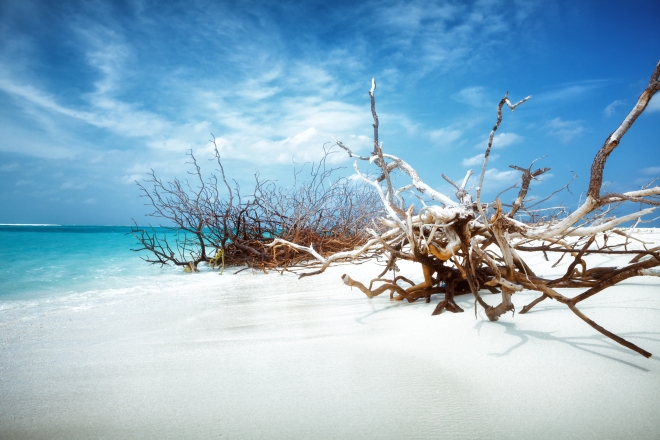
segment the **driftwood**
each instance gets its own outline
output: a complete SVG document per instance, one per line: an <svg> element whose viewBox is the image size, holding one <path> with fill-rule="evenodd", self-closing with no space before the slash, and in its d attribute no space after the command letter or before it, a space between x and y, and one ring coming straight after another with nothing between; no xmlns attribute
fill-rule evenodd
<svg viewBox="0 0 660 440"><path fill-rule="evenodd" d="M432 294L444 294L433 313L464 311L453 301L456 294L471 293L491 321L497 320L502 314L514 310L511 295L524 289L537 291L541 295L519 312L526 313L538 303L549 298L565 305L582 320L601 333L622 345L646 357L652 354L605 329L586 316L578 308L579 303L626 279L637 276L660 276L660 252L658 248L630 251L608 245L608 236L619 232L614 228L627 222L639 221L660 206L660 187L647 185L644 189L622 193L602 193L603 171L608 158L660 87L660 61L652 74L648 85L629 114L614 132L609 135L593 160L586 198L576 210L567 215L555 208L555 215L530 224L516 219L516 214L527 209L526 198L531 181L546 172L548 168L512 167L522 172L522 180L518 194L507 213L499 199L485 205L481 200L483 181L494 136L502 121L502 109L506 104L512 111L531 97L514 104L504 95L497 108L497 121L491 133L474 199L466 186L473 172L468 173L460 184L444 177L456 189L455 200L433 189L423 181L413 167L398 157L384 153L378 139L378 118L376 113L374 93L377 84L373 80L370 93L374 132L374 149L369 157L358 156L340 141L335 143L352 157L375 164L380 169L380 176L374 179L362 174L355 162L355 170L360 179L375 190L386 214L376 220L379 228L372 227L363 229L370 239L353 250L323 256L305 241L276 238L270 245L274 250L286 246L313 256L321 267L302 276L320 273L336 261L350 261L367 256L385 256L387 268L367 286L345 275L341 277L345 284L358 288L370 298L388 291L392 299L412 301L424 298L429 302ZM536 275L523 257L525 252L542 252L546 255L561 255L572 259L566 272L558 278L546 278ZM424 281L418 285L403 277L381 278L389 270L396 272L396 262L399 258L421 264ZM586 256L598 254L631 254L632 260L627 266L613 268L589 268L586 263ZM403 194L411 190L438 203L415 210L414 205L406 207ZM610 206L627 202L648 206L633 213L608 217L613 213ZM483 290L500 293L501 303L491 307L480 297ZM394 188L391 177L394 172L410 177L410 184L400 188ZM557 291L564 288L587 288L584 292L572 298Z"/></svg>

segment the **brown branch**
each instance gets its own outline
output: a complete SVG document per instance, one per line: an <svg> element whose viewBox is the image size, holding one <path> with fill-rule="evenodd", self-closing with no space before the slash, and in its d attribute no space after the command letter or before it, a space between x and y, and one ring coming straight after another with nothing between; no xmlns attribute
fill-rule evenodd
<svg viewBox="0 0 660 440"><path fill-rule="evenodd" d="M639 116L643 113L651 99L660 89L660 62L659 60L650 78L649 83L645 90L641 94L635 106L621 124L613 133L609 135L604 144L596 155L592 164L591 171L590 181L587 195L595 199L599 198L603 177L603 171L607 160L610 154L619 144L622 138L627 132Z"/></svg>
<svg viewBox="0 0 660 440"><path fill-rule="evenodd" d="M513 218L522 205L525 198L528 192L531 181L541 175L550 170L550 168L543 168L538 169L533 172L532 173L531 168L534 162L526 169L513 165L509 167L522 172L522 182L520 190L517 198L514 202L511 210L508 215L508 217Z"/></svg>

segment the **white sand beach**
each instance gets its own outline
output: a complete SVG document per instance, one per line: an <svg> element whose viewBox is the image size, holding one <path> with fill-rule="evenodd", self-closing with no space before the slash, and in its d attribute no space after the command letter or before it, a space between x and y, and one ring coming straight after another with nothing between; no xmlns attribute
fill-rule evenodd
<svg viewBox="0 0 660 440"><path fill-rule="evenodd" d="M104 297L42 310L33 308L0 316L0 439L151 438L290 439L372 438L467 439L655 439L660 435L660 278L633 278L582 303L580 309L597 323L655 354L649 360L613 342L591 328L562 305L546 299L526 315L508 314L491 323L480 309L475 320L472 295L456 297L465 313L430 316L441 295L433 297L432 304L391 302L386 294L369 300L360 291L343 286L339 275L347 273L356 280L368 281L381 270L372 264L334 266L324 274L299 280L295 276L244 272L237 275L207 272L186 277L186 284L166 286L162 290ZM537 254L531 264L540 275L565 269L567 261L554 269ZM513 296L517 311L538 295L526 290ZM654 246L660 244L658 229L637 235ZM403 265L402 273L418 281L422 273L413 265ZM499 297L485 293L485 299L495 305ZM613 260L605 258L599 264L611 267Z"/></svg>

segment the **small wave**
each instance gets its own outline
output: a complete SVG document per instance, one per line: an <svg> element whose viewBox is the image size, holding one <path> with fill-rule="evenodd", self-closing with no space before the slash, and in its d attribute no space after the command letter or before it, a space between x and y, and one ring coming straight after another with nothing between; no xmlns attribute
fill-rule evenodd
<svg viewBox="0 0 660 440"><path fill-rule="evenodd" d="M22 226L31 227L58 227L63 225L57 224L6 224L0 223L0 226L14 226L18 227Z"/></svg>

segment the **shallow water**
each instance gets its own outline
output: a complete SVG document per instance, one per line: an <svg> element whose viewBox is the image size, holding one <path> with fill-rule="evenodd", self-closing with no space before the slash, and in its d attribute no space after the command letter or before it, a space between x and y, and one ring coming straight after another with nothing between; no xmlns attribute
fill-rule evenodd
<svg viewBox="0 0 660 440"><path fill-rule="evenodd" d="M140 258L148 255L144 252L131 251L139 247L128 226L0 226L0 261L4 262L0 269L0 310L8 308L31 306L48 303L64 304L68 299L86 297L90 299L100 295L119 294L124 292L159 289L166 283L183 282L188 275L179 268L168 266L162 267L148 264Z"/></svg>

